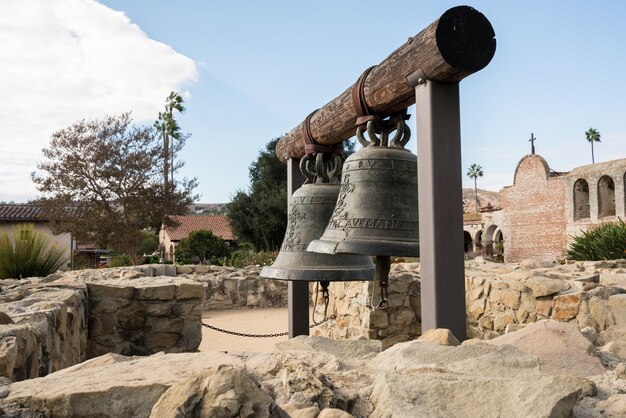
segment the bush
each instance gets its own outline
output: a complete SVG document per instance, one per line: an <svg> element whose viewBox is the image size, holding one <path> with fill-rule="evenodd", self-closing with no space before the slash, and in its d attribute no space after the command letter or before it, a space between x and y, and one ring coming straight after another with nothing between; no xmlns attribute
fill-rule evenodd
<svg viewBox="0 0 626 418"><path fill-rule="evenodd" d="M119 267L132 266L133 264L131 257L128 255L124 254L124 255L113 256L108 264L108 267Z"/></svg>
<svg viewBox="0 0 626 418"><path fill-rule="evenodd" d="M626 223L620 219L618 223L606 223L582 233L581 235L574 237L574 241L566 252L566 257L573 260L582 261L588 260L592 261L597 260L610 260L626 258Z"/></svg>
<svg viewBox="0 0 626 418"><path fill-rule="evenodd" d="M53 273L68 263L68 258L64 250L45 235L33 230L32 225L15 225L12 235L4 233L0 235L0 279L11 278L42 277Z"/></svg>
<svg viewBox="0 0 626 418"><path fill-rule="evenodd" d="M197 260L203 264L223 264L222 260L230 255L230 249L224 240L212 234L212 232L207 230L198 230L190 233L189 236L181 240L176 253L177 262L181 264L188 264Z"/></svg>
<svg viewBox="0 0 626 418"><path fill-rule="evenodd" d="M262 266L260 267L272 265L278 255L278 251L272 251L250 252L245 249L241 250L235 251L228 261L228 265L233 267L242 268L251 265Z"/></svg>

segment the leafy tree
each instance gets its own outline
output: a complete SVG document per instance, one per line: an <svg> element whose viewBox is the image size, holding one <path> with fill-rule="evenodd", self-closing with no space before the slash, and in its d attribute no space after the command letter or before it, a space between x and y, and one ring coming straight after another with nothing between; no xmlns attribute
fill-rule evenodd
<svg viewBox="0 0 626 418"><path fill-rule="evenodd" d="M142 239L137 251L137 256L148 255L153 253L158 250L159 246L159 237L155 230L151 229L141 230Z"/></svg>
<svg viewBox="0 0 626 418"><path fill-rule="evenodd" d="M172 223L165 215L184 214L188 205L196 198L192 193L197 184L196 179L184 179L171 185L167 194L162 183L163 164L163 146L154 127L133 125L129 112L116 116L107 116L102 119L82 120L53 134L49 146L42 151L46 159L37 165L39 172L32 173L32 178L43 197L37 202L44 207L45 214L56 230L72 232L79 242L96 244L101 248L108 248L120 253L135 255L143 237L142 230L148 228L159 230L161 222Z"/></svg>
<svg viewBox="0 0 626 418"><path fill-rule="evenodd" d="M275 148L279 138L276 138L267 143L265 148L260 151L259 155L249 168L250 187L248 191L238 190L227 208L229 217L235 233L241 241L252 243L257 251L277 249L282 242L287 224L287 171L284 164L279 161L275 154Z"/></svg>
<svg viewBox="0 0 626 418"><path fill-rule="evenodd" d="M287 171L285 165L276 157L275 150L279 137L268 142L255 161L249 167L250 186L248 190L237 190L231 203L227 205L227 211L233 228L240 241L251 243L257 251L273 251L279 248L283 240L287 224ZM346 157L353 153L355 148L355 141L343 141L343 152Z"/></svg>
<svg viewBox="0 0 626 418"><path fill-rule="evenodd" d="M190 233L188 237L181 240L177 250L177 255L178 261L192 262L194 258L198 258L203 265L209 262L214 262L230 255L230 249L224 240L214 235L211 231L205 230L198 230Z"/></svg>
<svg viewBox="0 0 626 418"><path fill-rule="evenodd" d="M476 211L478 214L479 210L479 202L477 194L477 179L478 177L482 177L484 175L482 167L480 165L473 163L468 169L467 175L468 177L473 179L475 184L475 193Z"/></svg>
<svg viewBox="0 0 626 418"><path fill-rule="evenodd" d="M593 143L596 142L600 142L601 136L598 130L597 130L593 128L589 128L585 133L587 141L590 142L591 146L592 158L592 165L594 162L595 164Z"/></svg>
<svg viewBox="0 0 626 418"><path fill-rule="evenodd" d="M67 263L68 258L64 250L48 237L34 230L32 225L15 225L12 234L0 233L0 279L11 278L21 278L46 276L56 271Z"/></svg>

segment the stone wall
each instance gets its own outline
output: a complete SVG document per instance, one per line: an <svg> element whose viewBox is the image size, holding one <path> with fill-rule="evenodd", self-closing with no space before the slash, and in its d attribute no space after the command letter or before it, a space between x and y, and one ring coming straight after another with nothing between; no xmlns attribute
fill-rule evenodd
<svg viewBox="0 0 626 418"><path fill-rule="evenodd" d="M127 355L149 355L160 351L169 352L187 352L197 350L201 341L201 326L203 307L203 289L199 283L187 279L166 277L150 277L152 278L121 279L87 283L89 324L87 355L90 358L112 352Z"/></svg>
<svg viewBox="0 0 626 418"><path fill-rule="evenodd" d="M614 222L626 216L626 159L615 160L578 167L569 172L566 177L567 223L567 231L568 243L572 241L573 237L604 222ZM579 204L589 206L589 216L579 219L575 219L574 186L578 180L587 182L588 188L588 197L580 199ZM613 182L613 196L605 195L607 190L601 186L600 181L605 176L610 177ZM604 200L604 205L611 203L614 209L613 216L602 216L600 208ZM604 195L604 199L600 197Z"/></svg>
<svg viewBox="0 0 626 418"><path fill-rule="evenodd" d="M204 291L200 283L180 277L144 277L140 270L125 269L84 270L51 275L45 278L12 279L0 280L0 376L16 381L45 375L81 362L87 358L110 352L122 354L150 354L158 351L175 352L196 350L201 340L201 325Z"/></svg>
<svg viewBox="0 0 626 418"><path fill-rule="evenodd" d="M43 376L85 360L87 342L87 326L86 293L84 285L78 284L74 286L46 283L46 279L34 278L23 280L0 280L0 375L14 381Z"/></svg>
<svg viewBox="0 0 626 418"><path fill-rule="evenodd" d="M562 265L529 261L516 265L501 265L478 261L466 264L466 295L468 335L472 337L491 338L538 320L549 319L565 322L574 322L582 329L588 328L590 332L597 333L605 330L615 324L626 323L626 260L611 262L579 262Z"/></svg>
<svg viewBox="0 0 626 418"><path fill-rule="evenodd" d="M392 265L390 275L388 291L388 307L380 309L372 309L380 302L380 293L377 283L371 282L331 282L329 287L330 297L328 315L335 315L336 319L327 322L313 329L312 334L337 339L356 339L361 338L381 340L384 349L398 342L414 339L421 334L421 307L420 296L419 263L400 263ZM323 314L323 309L319 301L315 311L319 319Z"/></svg>
<svg viewBox="0 0 626 418"><path fill-rule="evenodd" d="M259 278L261 267L251 266L241 269L229 267L198 265L177 266L177 274L202 284L205 292L204 305L205 310L233 309L240 308L262 308L287 306L288 299L287 286L287 281L264 279Z"/></svg>
<svg viewBox="0 0 626 418"><path fill-rule="evenodd" d="M542 319L549 319L566 322L573 322L590 333L599 333L613 325L626 326L626 260L611 262L579 262L562 265L546 262L528 260L518 264L503 264L486 262L480 257L466 263L466 299L468 336L489 339ZM389 283L389 307L382 309L371 309L379 300L379 290L371 283L356 282L342 283L331 283L329 313L336 315L336 319L314 329L313 334L337 339L344 338L382 339L383 347L388 347L398 342L412 339L421 334L419 263L405 263L392 265ZM319 316L323 310L319 305L317 311Z"/></svg>
<svg viewBox="0 0 626 418"><path fill-rule="evenodd" d="M566 222L565 178L550 171L547 163L540 155L527 155L519 162L515 172L514 184L501 190L501 202L504 212L502 229L504 236L504 256L506 262L518 262L523 259L531 258L554 259L562 257L566 244Z"/></svg>

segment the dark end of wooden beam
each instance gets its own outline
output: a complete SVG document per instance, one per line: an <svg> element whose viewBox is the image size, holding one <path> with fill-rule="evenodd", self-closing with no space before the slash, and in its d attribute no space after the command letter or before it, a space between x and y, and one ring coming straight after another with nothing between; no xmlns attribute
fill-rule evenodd
<svg viewBox="0 0 626 418"><path fill-rule="evenodd" d="M459 70L465 75L479 71L487 66L495 54L496 48L495 32L489 20L480 12L470 6L459 6L448 10L440 17L436 31L436 42L441 55L446 62L452 67Z"/></svg>

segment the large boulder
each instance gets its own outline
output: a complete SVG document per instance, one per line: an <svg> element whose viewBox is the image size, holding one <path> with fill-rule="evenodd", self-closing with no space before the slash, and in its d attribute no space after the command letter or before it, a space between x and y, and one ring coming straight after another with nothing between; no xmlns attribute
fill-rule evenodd
<svg viewBox="0 0 626 418"><path fill-rule="evenodd" d="M195 374L189 378L175 383L167 389L152 408L150 417L157 418L174 418L190 416L201 418L215 418L246 417L254 418L287 417L277 406L270 396L259 388L257 381L240 366L221 365L223 366L210 368Z"/></svg>
<svg viewBox="0 0 626 418"><path fill-rule="evenodd" d="M164 393L175 384L192 379L198 373L203 374L210 381L209 375L224 366L243 367L242 361L235 357L219 353L185 353L183 354L158 354L147 357L129 357L113 354L104 355L44 377L18 382L11 385L9 394L3 401L3 405L12 404L26 405L32 410L45 412L55 417L96 416L107 417L148 417L154 405Z"/></svg>
<svg viewBox="0 0 626 418"><path fill-rule="evenodd" d="M542 374L554 374L580 376L584 377L604 373L605 369L596 354L596 350L589 340L583 336L576 324L547 320L530 324L515 332L507 334L488 341L489 344L498 346L511 345L524 352L538 357Z"/></svg>
<svg viewBox="0 0 626 418"><path fill-rule="evenodd" d="M502 347L481 343L457 347L442 346L429 342L414 341L399 344L378 355L373 362L381 372L376 378L370 400L375 406L372 417L478 416L485 417L520 416L568 416L579 398L588 388L588 384L584 379L568 376L541 376L538 358L509 346Z"/></svg>

